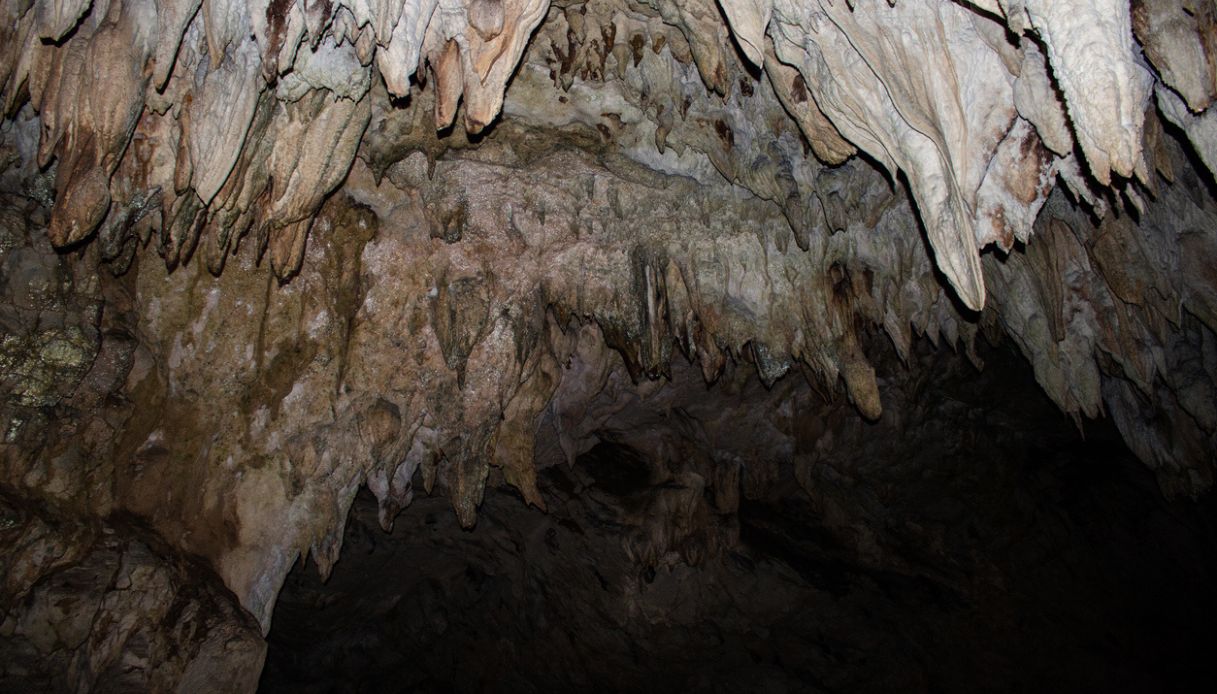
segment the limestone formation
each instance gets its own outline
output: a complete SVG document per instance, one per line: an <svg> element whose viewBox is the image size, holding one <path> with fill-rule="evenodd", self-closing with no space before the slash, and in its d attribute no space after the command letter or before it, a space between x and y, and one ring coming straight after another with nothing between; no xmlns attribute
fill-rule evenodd
<svg viewBox="0 0 1217 694"><path fill-rule="evenodd" d="M885 372L906 366L876 361L867 338L882 332L905 363L918 339L977 358L978 340L1014 343L1055 405L1075 419L1109 417L1168 494L1193 497L1212 487L1217 436L1217 136L1214 7L1200 0L847 0L75 0L0 0L0 298L0 486L5 494L52 500L65 515L88 519L131 513L168 543L154 570L172 586L177 552L209 565L265 631L285 575L302 555L327 573L340 555L346 513L361 486L373 491L386 529L418 493L442 486L463 526L472 527L490 475L500 475L538 508L536 447L539 422L551 422L568 461L587 448L575 413L610 385L619 365L639 387L661 388L676 362L692 363L710 384L732 364L749 364L764 384L795 377L852 403L863 420L883 419ZM80 558L126 555L92 536L72 540Z"/></svg>

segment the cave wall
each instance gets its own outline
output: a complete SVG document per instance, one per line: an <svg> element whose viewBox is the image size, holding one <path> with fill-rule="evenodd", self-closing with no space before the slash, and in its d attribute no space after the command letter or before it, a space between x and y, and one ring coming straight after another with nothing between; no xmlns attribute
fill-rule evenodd
<svg viewBox="0 0 1217 694"><path fill-rule="evenodd" d="M1213 9L1191 3L1053 2L786 2L473 0L356 2L94 1L0 2L0 74L6 111L2 134L3 442L5 486L91 517L126 511L145 521L177 551L202 557L265 630L286 572L303 553L326 574L340 555L346 512L362 484L373 490L384 526L414 497L413 478L446 489L462 526L472 526L492 469L536 506L537 427L555 427L567 461L589 443L575 433L587 411L561 404L591 399L623 373L660 388L675 361L689 360L711 382L730 364L749 363L763 382L800 377L870 420L911 405L879 396L885 373L908 368L915 338L977 358L978 340L1014 342L1053 402L1076 419L1110 417L1168 494L1194 497L1211 487L1217 436L1217 246L1212 189ZM885 333L898 358L879 358L864 336Z"/></svg>
<svg viewBox="0 0 1217 694"><path fill-rule="evenodd" d="M10 495L7 491L0 495L0 542L6 548L0 568L5 581L0 596L0 680L9 691L250 691L255 690L267 648L258 624L206 563L185 557L139 519L121 516L98 520L46 502Z"/></svg>

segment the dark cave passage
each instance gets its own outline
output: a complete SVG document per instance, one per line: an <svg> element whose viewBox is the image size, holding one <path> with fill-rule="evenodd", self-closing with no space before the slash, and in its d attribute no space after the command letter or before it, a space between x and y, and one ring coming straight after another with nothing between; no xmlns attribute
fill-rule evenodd
<svg viewBox="0 0 1217 694"><path fill-rule="evenodd" d="M1130 454L1109 421L1085 422L1085 437L1038 391L1021 360L995 348L979 376L958 357L921 350L930 367L882 385L888 409L877 423L864 423L846 403L825 403L799 379L785 378L770 390L740 371L709 389L678 367L669 386L614 410L574 462L544 465L537 481L549 512L531 508L493 471L475 530L461 531L442 484L401 513L391 534L379 529L376 498L363 489L350 512L341 560L324 584L311 565L295 567L278 599L260 689L267 692L672 691L841 692L866 691L1198 691L1211 678L1217 563L1213 499L1166 501L1150 471ZM551 460L555 442L539 437L538 461ZM770 432L760 422L780 420Z"/></svg>

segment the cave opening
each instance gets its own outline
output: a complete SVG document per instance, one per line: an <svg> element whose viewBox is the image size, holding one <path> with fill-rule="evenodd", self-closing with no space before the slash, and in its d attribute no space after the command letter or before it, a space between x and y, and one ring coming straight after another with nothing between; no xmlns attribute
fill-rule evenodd
<svg viewBox="0 0 1217 694"><path fill-rule="evenodd" d="M596 396L569 465L552 426L556 407L537 426L538 485L547 511L528 506L518 491L492 471L475 528L462 530L442 482L401 511L389 533L381 528L376 497L361 489L347 519L341 558L325 581L311 564L296 563L277 600L260 692L467 691L724 691L793 692L880 691L1195 691L1212 678L1210 652L1217 611L1211 588L1217 575L1217 508L1210 493L1198 501L1165 498L1151 472L1132 455L1109 420L1069 421L1035 385L1025 361L1005 347L983 349L986 368L979 373L962 355L937 353L920 341L914 357L922 368L880 383L886 409L879 421L865 422L844 399L827 400L796 375L765 388L751 367L731 368L709 388L695 368L676 360L670 383L650 387L619 379L620 392Z"/></svg>

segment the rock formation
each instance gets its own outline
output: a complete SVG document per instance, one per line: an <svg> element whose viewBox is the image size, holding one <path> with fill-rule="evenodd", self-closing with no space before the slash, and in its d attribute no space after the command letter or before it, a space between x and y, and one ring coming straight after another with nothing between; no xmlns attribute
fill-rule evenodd
<svg viewBox="0 0 1217 694"><path fill-rule="evenodd" d="M979 342L1016 344L1048 397L1076 421L1108 417L1169 497L1197 497L1212 487L1217 439L1217 128L1216 8L1199 0L922 0L166 0L0 0L0 163L0 478L6 498L40 500L75 524L61 565L21 558L8 567L0 606L42 600L36 577L110 560L145 567L167 586L143 610L177 610L184 561L212 570L225 587L193 601L226 618L198 624L212 635L248 632L235 600L266 630L287 571L303 555L327 575L341 551L348 508L365 484L387 529L419 490L444 489L462 526L473 527L489 476L498 475L539 508L537 432L548 426L568 463L592 445L582 427L592 401L620 379L661 389L677 364L693 364L707 383L746 362L763 383L803 378L828 400L843 395L867 422L886 418L883 386L895 371L921 368L911 356L919 339L966 355L980 368ZM163 689L217 658L202 631L175 671L147 673L146 686ZM73 687L102 678L100 649L74 645ZM0 639L34 638L24 618L8 617ZM884 333L896 357L879 360L872 345ZM110 522L134 545L100 540ZM116 590L93 584L104 603Z"/></svg>

